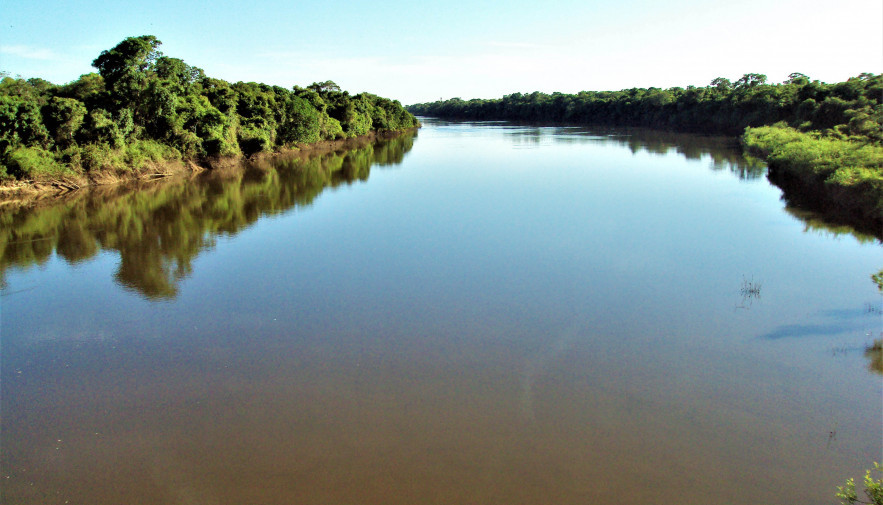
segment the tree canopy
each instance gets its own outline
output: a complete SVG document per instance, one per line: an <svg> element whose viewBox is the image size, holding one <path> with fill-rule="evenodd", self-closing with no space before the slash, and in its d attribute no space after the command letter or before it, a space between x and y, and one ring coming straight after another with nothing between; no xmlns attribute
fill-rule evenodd
<svg viewBox="0 0 883 505"><path fill-rule="evenodd" d="M837 129L842 135L858 135L880 140L883 117L883 75L863 74L840 83L826 84L800 73L792 73L783 84L769 84L764 74L748 73L733 82L723 77L715 78L707 87L635 88L613 91L582 91L576 94L516 93L497 99L449 100L411 105L407 109L415 114L450 118L564 122L586 124L645 127L683 131L739 135L747 128L783 122L803 130Z"/></svg>
<svg viewBox="0 0 883 505"><path fill-rule="evenodd" d="M349 138L375 131L402 130L416 126L418 121L397 102L367 93L351 95L331 80L291 89L251 82L232 83L206 76L203 70L160 52L161 42L154 35L128 37L112 48L104 51L91 63L98 70L61 86L39 79L27 79L0 74L0 178L35 178L82 174L103 170L128 171L151 159L192 159L255 153L325 140Z"/></svg>

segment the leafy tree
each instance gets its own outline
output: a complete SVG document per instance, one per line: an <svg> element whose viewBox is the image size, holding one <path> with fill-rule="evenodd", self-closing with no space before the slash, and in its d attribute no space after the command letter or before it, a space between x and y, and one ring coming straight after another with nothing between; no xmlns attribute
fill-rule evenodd
<svg viewBox="0 0 883 505"><path fill-rule="evenodd" d="M199 68L190 66L181 59L161 56L156 59L154 66L157 76L161 79L170 81L183 86L202 81L205 77L204 71Z"/></svg>
<svg viewBox="0 0 883 505"><path fill-rule="evenodd" d="M43 85L47 82L40 79L30 79L28 80L6 76L0 80L0 96L14 96L26 101L34 102L39 106L47 105L49 96L48 92L54 89L50 86Z"/></svg>
<svg viewBox="0 0 883 505"><path fill-rule="evenodd" d="M206 96L212 105L220 111L226 114L234 113L238 102L238 95L228 82L222 80L210 78L206 78L201 81L202 95Z"/></svg>
<svg viewBox="0 0 883 505"><path fill-rule="evenodd" d="M783 84L793 84L801 86L806 84L810 81L809 77L801 73L796 72L789 74L788 79Z"/></svg>
<svg viewBox="0 0 883 505"><path fill-rule="evenodd" d="M0 96L0 147L14 145L35 145L45 147L49 146L50 136L43 122L42 116L38 102L15 96Z"/></svg>
<svg viewBox="0 0 883 505"><path fill-rule="evenodd" d="M41 171L34 168L44 161L64 169L89 170L107 168L120 172L129 170L128 164L147 159L157 161L166 156L195 158L246 154L325 139L335 139L365 134L373 127L380 129L400 129L416 125L416 119L397 103L369 95L352 97L332 81L316 82L305 88L295 87L291 90L266 84L238 82L234 84L205 76L204 71L177 58L165 56L159 51L160 41L153 36L128 37L112 48L102 52L92 63L98 72L84 75L72 82L59 87L41 79L23 79L0 72L0 176L62 173L58 170Z"/></svg>
<svg viewBox="0 0 883 505"><path fill-rule="evenodd" d="M98 69L108 88L115 89L120 82L130 80L136 75L147 70L161 55L158 49L161 43L155 36L147 35L136 37L130 37L124 40L112 49L103 51L91 64Z"/></svg>
<svg viewBox="0 0 883 505"><path fill-rule="evenodd" d="M56 96L76 99L84 103L90 109L101 107L106 104L102 103L106 100L104 80L99 73L88 73L80 76L78 79L60 87L55 92Z"/></svg>
<svg viewBox="0 0 883 505"><path fill-rule="evenodd" d="M83 143L93 143L106 144L112 147L117 148L122 147L125 137L125 133L113 119L110 113L103 109L96 109L89 112L80 131L80 137ZM131 122L131 113L129 113L129 118Z"/></svg>
<svg viewBox="0 0 883 505"><path fill-rule="evenodd" d="M285 105L286 122L281 125L279 139L283 145L288 145L296 143L311 143L320 140L320 127L322 112L313 107L310 102L298 96L293 96Z"/></svg>
<svg viewBox="0 0 883 505"><path fill-rule="evenodd" d="M74 143L75 135L82 125L87 114L86 106L78 100L73 98L53 97L48 105L44 109L43 115L45 119L45 123L56 144L61 147L66 147Z"/></svg>
<svg viewBox="0 0 883 505"><path fill-rule="evenodd" d="M328 80L323 82L319 83L314 82L307 88L315 91L319 93L332 92L340 92L341 90L339 86L335 82Z"/></svg>
<svg viewBox="0 0 883 505"><path fill-rule="evenodd" d="M262 117L252 117L241 121L237 134L237 140L239 148L244 154L249 155L259 152L271 151L275 145L276 135L275 122L271 122Z"/></svg>
<svg viewBox="0 0 883 505"><path fill-rule="evenodd" d="M736 81L735 86L737 89L742 88L749 88L760 85L765 83L767 79L767 76L763 74L752 73L748 73L743 75L740 79Z"/></svg>
<svg viewBox="0 0 883 505"><path fill-rule="evenodd" d="M56 87L55 85L43 79L39 78L31 78L26 81L34 90L38 96L46 96L50 94Z"/></svg>
<svg viewBox="0 0 883 505"><path fill-rule="evenodd" d="M136 123L140 125L149 118L149 110L144 105L144 95L149 86L152 75L147 72L161 55L158 48L161 43L155 36L129 37L111 49L103 51L100 56L93 61L92 65L97 68L104 81L112 102L110 108L117 109L126 107L134 109Z"/></svg>

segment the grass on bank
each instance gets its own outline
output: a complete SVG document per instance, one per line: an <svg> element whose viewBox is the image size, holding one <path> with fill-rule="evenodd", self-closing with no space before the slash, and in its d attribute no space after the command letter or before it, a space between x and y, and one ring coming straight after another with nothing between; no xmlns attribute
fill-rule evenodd
<svg viewBox="0 0 883 505"><path fill-rule="evenodd" d="M859 212L874 220L883 220L883 145L868 138L841 136L814 131L804 132L782 125L747 128L742 140L749 153L765 159L772 171L779 171L800 181L805 186L818 188L831 197L831 201L844 208Z"/></svg>
<svg viewBox="0 0 883 505"><path fill-rule="evenodd" d="M37 146L13 148L8 155L6 167L0 166L0 181L13 179L41 181L48 181L99 173L106 174L121 174L142 172L165 163L178 162L182 161L182 153L173 147L151 139L138 139L117 147L104 143L71 146L64 150L50 151Z"/></svg>

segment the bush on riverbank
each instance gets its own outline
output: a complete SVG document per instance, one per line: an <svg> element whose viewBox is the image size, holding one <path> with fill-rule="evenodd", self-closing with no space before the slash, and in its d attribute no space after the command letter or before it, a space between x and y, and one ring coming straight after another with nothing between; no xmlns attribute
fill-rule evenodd
<svg viewBox="0 0 883 505"><path fill-rule="evenodd" d="M138 171L151 164L253 154L277 150L320 141L351 138L374 132L404 130L418 125L416 119L397 102L367 93L351 95L330 81L289 89L257 83L231 83L205 76L203 71L176 58L164 56L158 49L161 42L153 36L129 37L113 48L103 52L92 62L99 72L87 74L70 83L59 86L37 78L27 79L4 76L0 82L0 179L43 180L70 177L91 177L100 172L118 175Z"/></svg>
<svg viewBox="0 0 883 505"><path fill-rule="evenodd" d="M832 132L826 134L816 131L804 132L782 125L748 128L742 138L744 144L750 153L768 161L771 180L782 180L784 184L797 183L805 192L810 192L825 205L842 214L855 216L863 221L876 223L878 229L883 226L883 144L866 137L844 137Z"/></svg>

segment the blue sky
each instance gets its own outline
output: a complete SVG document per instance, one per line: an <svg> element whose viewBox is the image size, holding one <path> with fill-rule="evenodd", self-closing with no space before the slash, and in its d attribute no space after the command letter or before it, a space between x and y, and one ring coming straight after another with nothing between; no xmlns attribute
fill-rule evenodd
<svg viewBox="0 0 883 505"><path fill-rule="evenodd" d="M255 81L287 87L331 79L352 93L367 91L408 104L445 98L492 98L515 92L613 90L635 87L705 86L718 75L735 80L745 73L764 73L775 83L795 71L826 82L837 82L864 72L883 73L883 1L874 0L743 0L736 2L685 0L534 1L510 0L427 2L393 0L233 1L156 0L151 2L79 0L0 0L0 70L25 77L39 77L61 84L92 71L91 60L126 37L151 34L163 41L162 52L205 70L208 75L231 81Z"/></svg>

